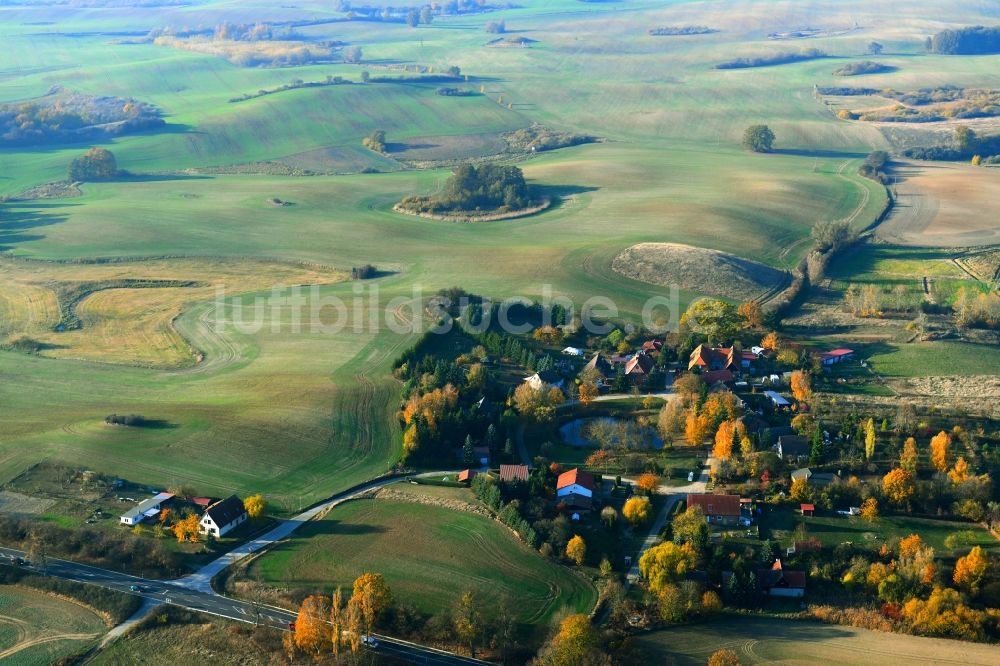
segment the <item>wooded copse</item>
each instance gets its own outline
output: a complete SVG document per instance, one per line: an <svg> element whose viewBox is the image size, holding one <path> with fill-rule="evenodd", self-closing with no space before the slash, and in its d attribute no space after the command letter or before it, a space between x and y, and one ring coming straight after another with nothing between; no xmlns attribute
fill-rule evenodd
<svg viewBox="0 0 1000 666"><path fill-rule="evenodd" d="M530 190L519 167L485 164L477 168L470 164L464 164L456 168L446 182L441 193L430 196L413 196L404 198L399 204L401 208L412 212L431 213L494 210L507 211L525 208L532 204Z"/></svg>

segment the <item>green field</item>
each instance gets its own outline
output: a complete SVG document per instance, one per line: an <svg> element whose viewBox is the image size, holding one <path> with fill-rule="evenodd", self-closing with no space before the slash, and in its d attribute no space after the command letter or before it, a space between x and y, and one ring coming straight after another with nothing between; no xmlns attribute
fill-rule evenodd
<svg viewBox="0 0 1000 666"><path fill-rule="evenodd" d="M672 664L679 666L702 666L715 650L726 649L735 651L743 664L776 664L836 663L848 666L866 666L883 660L887 663L995 664L999 652L995 646L948 640L885 633L844 626L834 626L783 619L727 617L707 622L649 633L638 637L637 644L655 663Z"/></svg>
<svg viewBox="0 0 1000 666"><path fill-rule="evenodd" d="M14 666L44 666L81 651L107 631L103 620L93 611L81 605L31 589L4 585L0 589L0 662Z"/></svg>
<svg viewBox="0 0 1000 666"><path fill-rule="evenodd" d="M615 255L638 242L672 242L708 247L785 269L796 265L808 250L810 229L818 220L849 219L856 228L866 227L884 206L883 188L855 174L866 152L889 144L874 127L838 121L811 90L832 82L833 58L763 69L720 71L711 65L741 55L799 47L766 39L771 30L801 27L805 9L759 1L679 2L580 3L576 0L526 0L501 12L437 18L430 26L344 20L329 2L272 3L207 1L188 6L103 8L20 4L0 6L0 102L29 101L55 86L88 94L133 97L161 108L167 127L103 141L132 177L83 186L81 197L7 202L0 205L0 250L40 260L184 256L209 264L222 258L311 262L337 271L370 262L389 273L375 282L382 300L411 299L420 315L420 296L455 285L493 297L563 295L580 305L594 295L613 299L620 319L636 321L647 299L666 290L622 277L610 269ZM138 326L109 333L94 354L73 354L73 334L46 333L48 348L36 356L0 351L0 482L45 458L161 487L184 482L207 494L263 492L283 514L385 471L399 455L400 437L394 418L399 385L388 376L391 362L416 336L352 326L383 309L366 303L348 313L349 329L333 334L308 329L293 334L290 308L267 309L257 332L212 331L211 321L239 314L200 299L177 314L160 307L157 336ZM404 195L434 191L447 177L448 169L410 170L401 161L362 149L361 138L380 127L398 149L442 160L490 156L502 133L534 124L595 135L603 142L533 156L520 163L529 181L557 199L543 214L494 224L456 224L396 215L390 207ZM856 56L873 37L883 41L894 72L869 78L871 84L907 89L919 85L990 85L997 57L953 58L921 54L928 20L984 21L979 8L897 7L864 2L820 0L807 8L828 23L867 27L808 42L837 56ZM330 40L363 47L363 63L266 68L238 67L218 57L133 41L154 27L266 21L332 21L296 28L305 41ZM91 144L0 147L0 196L63 178L69 161ZM438 82L359 83L364 70L374 78L400 75L399 67L416 65L441 71L456 65L471 78L453 84L484 94L456 98L437 94ZM497 16L536 41L530 48L488 48L483 23ZM773 155L748 154L738 146L743 129L767 121L779 138ZM94 320L108 324L98 305L128 316L150 292L104 294L87 304ZM697 38L657 38L645 34L649 26L707 22L721 31ZM339 75L352 85L298 89L231 104L232 96ZM111 412L142 414L166 424L158 429L108 429L101 420ZM126 348L158 345L204 353L201 364L157 363L172 350ZM284 176L263 161L311 169L328 175ZM353 284L323 285L318 296L354 298ZM270 291L254 280L242 287L245 303ZM894 358L874 356L878 370L902 375ZM0 319L0 343L25 332ZM680 309L700 294L678 284ZM403 322L412 316L396 308L388 319ZM949 366L956 373L970 369L959 360ZM40 263L37 280L51 279ZM210 166L243 174L218 175Z"/></svg>
<svg viewBox="0 0 1000 666"><path fill-rule="evenodd" d="M478 515L434 506L387 500L357 500L337 507L321 520L308 523L289 540L276 546L250 568L249 575L260 574L264 581L279 587L302 588L312 592L330 593L337 586L349 589L353 580L366 570L383 573L396 601L412 605L422 612L436 614L451 609L464 591L472 590L483 603L487 615L506 597L512 602L518 623L544 629L558 611L589 612L596 601L596 590L586 579L569 570L546 560L516 540L501 524Z"/></svg>

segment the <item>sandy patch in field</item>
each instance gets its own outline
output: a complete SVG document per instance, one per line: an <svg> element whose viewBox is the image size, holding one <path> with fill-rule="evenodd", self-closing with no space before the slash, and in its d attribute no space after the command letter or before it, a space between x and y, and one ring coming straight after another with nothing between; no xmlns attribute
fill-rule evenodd
<svg viewBox="0 0 1000 666"><path fill-rule="evenodd" d="M983 375L966 377L942 377L938 376L909 378L893 380L895 387L902 393L910 395L956 398L1000 398L1000 377L993 375Z"/></svg>
<svg viewBox="0 0 1000 666"><path fill-rule="evenodd" d="M648 283L663 286L676 285L686 290L741 300L759 298L783 284L786 274L769 266L713 250L675 243L640 243L626 249L615 258L612 265L614 271L627 277Z"/></svg>
<svg viewBox="0 0 1000 666"><path fill-rule="evenodd" d="M1000 243L1000 226L997 222L997 215L1000 211L1000 169L978 167L945 163L926 163L904 162L894 166L892 173L899 179L896 184L897 202L890 216L877 230L877 235L884 240L898 244L935 247L964 247Z"/></svg>

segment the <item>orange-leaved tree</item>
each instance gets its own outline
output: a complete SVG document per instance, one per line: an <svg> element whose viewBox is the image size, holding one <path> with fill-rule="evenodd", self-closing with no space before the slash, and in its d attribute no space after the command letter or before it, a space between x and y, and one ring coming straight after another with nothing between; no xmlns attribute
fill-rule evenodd
<svg viewBox="0 0 1000 666"><path fill-rule="evenodd" d="M295 642L298 648L309 654L318 655L330 647L330 635L327 629L326 621L329 614L329 601L325 596L317 595L311 595L302 602L295 624Z"/></svg>
<svg viewBox="0 0 1000 666"><path fill-rule="evenodd" d="M970 479L969 468L963 456L960 456L956 461L953 468L948 473L949 479L955 484L960 484Z"/></svg>
<svg viewBox="0 0 1000 666"><path fill-rule="evenodd" d="M580 535L576 535L568 541L566 548L566 557L579 566L584 563L586 556L586 545L584 540Z"/></svg>
<svg viewBox="0 0 1000 666"><path fill-rule="evenodd" d="M363 621L366 634L370 634L377 620L388 608L391 603L391 592L381 573L365 572L354 581L352 598L349 603L355 603L360 613Z"/></svg>
<svg viewBox="0 0 1000 666"><path fill-rule="evenodd" d="M943 472L947 469L948 461L948 454L951 441L950 435L943 430L933 437L930 443L931 455L931 461L933 465L939 472Z"/></svg>
<svg viewBox="0 0 1000 666"><path fill-rule="evenodd" d="M884 495L894 504L901 505L909 501L912 497L915 491L915 483L911 473L900 468L895 468L889 472L883 477L882 486Z"/></svg>
<svg viewBox="0 0 1000 666"><path fill-rule="evenodd" d="M792 393L796 401L803 403L808 403L812 397L812 387L811 376L809 372L801 370L797 370L792 372L790 381Z"/></svg>
<svg viewBox="0 0 1000 666"><path fill-rule="evenodd" d="M954 583L972 592L976 592L986 573L989 563L987 557L980 546L974 546L966 556L958 559L956 563L953 578Z"/></svg>
<svg viewBox="0 0 1000 666"><path fill-rule="evenodd" d="M629 523L635 526L643 524L650 518L651 506L650 500L646 497L633 497L625 502L622 512L624 517Z"/></svg>
<svg viewBox="0 0 1000 666"><path fill-rule="evenodd" d="M653 473L648 472L639 476L636 482L636 485L647 494L653 494L659 486L660 481L660 477Z"/></svg>

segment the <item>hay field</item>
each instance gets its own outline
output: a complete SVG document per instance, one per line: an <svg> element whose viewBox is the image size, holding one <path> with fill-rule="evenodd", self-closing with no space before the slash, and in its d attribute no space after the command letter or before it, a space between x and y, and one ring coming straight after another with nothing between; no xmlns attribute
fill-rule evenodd
<svg viewBox="0 0 1000 666"><path fill-rule="evenodd" d="M325 285L344 280L345 274L334 269L261 260L179 258L92 264L0 260L0 311L3 323L1 343L24 335L40 343L42 356L162 368L186 367L203 360L204 353L179 334L173 323L190 305L215 298L219 288L229 295L270 289L275 285ZM78 329L58 330L67 312L79 319ZM121 289L112 285L133 280L147 280L151 286ZM186 282L192 286L155 287L159 283ZM82 291L83 297L72 303L58 302Z"/></svg>
<svg viewBox="0 0 1000 666"><path fill-rule="evenodd" d="M615 258L612 266L615 271L630 278L661 286L682 285L685 289L740 301L759 299L783 284L787 274L766 265L716 251L673 243L641 243L627 249Z"/></svg>
<svg viewBox="0 0 1000 666"><path fill-rule="evenodd" d="M596 601L596 590L584 577L545 559L515 539L503 525L482 516L441 507L390 500L363 500L338 506L322 519L305 524L294 538L272 548L252 565L248 575L260 574L264 581L279 587L290 587L330 593L338 585L348 590L354 578L366 571L382 572L396 600L416 606L422 612L437 614L451 608L465 589L475 591L488 615L504 597L513 601L517 622L544 630L555 613L567 608L574 612L589 612Z"/></svg>
<svg viewBox="0 0 1000 666"><path fill-rule="evenodd" d="M44 666L76 653L94 641L106 631L105 623L97 613L81 605L26 588L6 585L0 587L0 662L14 666Z"/></svg>
<svg viewBox="0 0 1000 666"><path fill-rule="evenodd" d="M878 229L877 235L884 240L902 245L929 247L967 247L1000 244L1000 228L996 221L996 206L1000 198L1000 169L945 163L902 162L894 164L893 174L896 178L897 202L891 215Z"/></svg>
<svg viewBox="0 0 1000 666"><path fill-rule="evenodd" d="M732 617L690 626L657 631L640 636L637 640L639 647L654 655L657 663L675 664L679 666L702 666L713 652L720 649L735 650L743 664L785 664L834 663L846 666L867 666L873 663L919 663L981 665L996 664L1000 651L996 646L950 640L885 633L855 628L781 619Z"/></svg>

